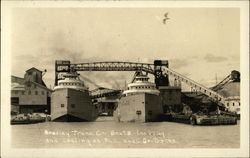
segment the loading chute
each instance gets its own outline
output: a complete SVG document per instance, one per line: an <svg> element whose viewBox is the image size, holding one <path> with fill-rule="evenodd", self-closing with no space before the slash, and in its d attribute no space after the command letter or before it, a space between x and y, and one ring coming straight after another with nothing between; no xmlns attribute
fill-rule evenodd
<svg viewBox="0 0 250 158"><path fill-rule="evenodd" d="M218 93L213 90L206 87L194 81L193 80L186 77L168 68L164 68L163 71L164 72L178 80L192 87L196 90L204 94L210 98L215 102L217 102L219 105L224 106L225 102L225 98Z"/></svg>
<svg viewBox="0 0 250 158"><path fill-rule="evenodd" d="M217 91L222 89L225 85L231 82L240 82L240 72L235 70L234 70L230 73L232 74L230 74L226 77L220 82L218 84L211 88L213 91Z"/></svg>

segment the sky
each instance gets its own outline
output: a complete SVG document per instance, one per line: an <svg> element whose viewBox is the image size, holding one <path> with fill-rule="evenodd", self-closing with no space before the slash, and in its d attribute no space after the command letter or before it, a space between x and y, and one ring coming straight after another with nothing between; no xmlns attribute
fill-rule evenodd
<svg viewBox="0 0 250 158"><path fill-rule="evenodd" d="M103 61L119 61L142 62L152 63L157 59L169 61L169 68L208 87L215 85L217 75L217 82L223 79L233 70L240 70L240 10L236 8L17 8L12 10L11 33L11 59L12 75L23 77L26 70L32 67L47 71L43 78L47 86L49 87L54 85L54 68L55 60L69 60L73 63L79 63ZM98 85L110 88L120 88L131 81L134 72L81 72L81 75L90 79ZM165 13L168 13L168 19L164 25L163 21ZM94 86L86 81L86 84L91 88L95 88Z"/></svg>

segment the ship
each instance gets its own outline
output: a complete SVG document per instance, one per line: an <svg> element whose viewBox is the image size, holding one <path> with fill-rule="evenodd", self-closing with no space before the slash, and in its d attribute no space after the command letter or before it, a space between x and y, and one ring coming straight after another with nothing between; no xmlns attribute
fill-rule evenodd
<svg viewBox="0 0 250 158"><path fill-rule="evenodd" d="M98 108L93 105L89 93L88 87L86 87L83 81L79 79L79 74L76 72L71 72L63 75L63 79L58 81L58 85L54 87L54 92L52 93L51 100L51 121L70 122L95 121L98 115Z"/></svg>
<svg viewBox="0 0 250 158"><path fill-rule="evenodd" d="M114 113L115 120L119 122L148 122L159 121L160 118L163 113L163 109L161 103L160 91L157 89L155 83L149 82L149 77L141 72L135 76L132 82L127 85L127 89L123 91L121 98L119 100L118 105Z"/></svg>

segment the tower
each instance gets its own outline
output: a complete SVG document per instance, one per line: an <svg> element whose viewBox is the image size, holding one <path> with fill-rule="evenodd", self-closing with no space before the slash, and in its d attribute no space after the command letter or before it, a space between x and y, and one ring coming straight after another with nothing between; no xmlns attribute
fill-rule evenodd
<svg viewBox="0 0 250 158"><path fill-rule="evenodd" d="M157 88L159 88L159 86L169 86L169 79L167 74L163 74L163 67L167 67L168 69L168 61L166 60L155 60L154 63L154 69L155 83Z"/></svg>

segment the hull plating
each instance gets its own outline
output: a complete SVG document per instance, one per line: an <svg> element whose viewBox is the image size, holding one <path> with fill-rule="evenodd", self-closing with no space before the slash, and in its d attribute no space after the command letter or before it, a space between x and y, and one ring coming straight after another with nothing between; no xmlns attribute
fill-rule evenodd
<svg viewBox="0 0 250 158"><path fill-rule="evenodd" d="M148 122L159 121L160 117L163 113L163 110L161 105L161 101L160 96L152 94L143 93L139 94L136 94L128 96L122 97L119 102L116 110L114 115L117 121L124 122Z"/></svg>
<svg viewBox="0 0 250 158"><path fill-rule="evenodd" d="M88 93L88 91L81 91L73 89L67 88L65 89L56 90L52 95L51 110L52 121L68 121L72 122L87 121L93 121L97 118L98 114L98 111L96 107L92 105L91 99Z"/></svg>

